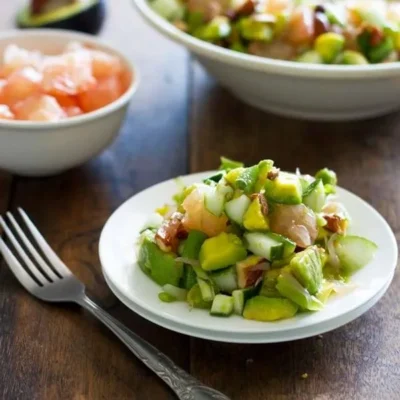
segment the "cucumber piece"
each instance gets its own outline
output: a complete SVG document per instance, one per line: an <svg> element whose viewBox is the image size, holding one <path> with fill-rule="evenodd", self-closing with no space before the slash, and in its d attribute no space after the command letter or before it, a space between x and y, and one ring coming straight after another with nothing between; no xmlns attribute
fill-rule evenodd
<svg viewBox="0 0 400 400"><path fill-rule="evenodd" d="M229 186L221 183L216 186L209 186L205 189L204 198L204 203L207 210L216 216L220 217L224 209L224 205L227 197L231 197L233 194L233 189Z"/></svg>
<svg viewBox="0 0 400 400"><path fill-rule="evenodd" d="M182 281L180 286L184 286L182 287L186 289L189 290L197 283L197 275L192 266L190 265L185 264L184 267L184 271Z"/></svg>
<svg viewBox="0 0 400 400"><path fill-rule="evenodd" d="M224 177L225 173L225 171L221 171L217 173L212 175L209 177L203 180L204 183L208 184L209 182L213 182L217 183Z"/></svg>
<svg viewBox="0 0 400 400"><path fill-rule="evenodd" d="M326 201L326 197L324 185L322 179L318 179L310 184L306 190L303 196L303 203L314 211L316 212L320 212Z"/></svg>
<svg viewBox="0 0 400 400"><path fill-rule="evenodd" d="M238 288L237 281L236 270L234 266L233 266L214 272L210 274L211 279L219 289L219 290L223 292L230 293Z"/></svg>
<svg viewBox="0 0 400 400"><path fill-rule="evenodd" d="M185 301L187 297L187 290L174 286L170 284L167 284L162 287L164 292L174 297L178 300L183 301Z"/></svg>
<svg viewBox="0 0 400 400"><path fill-rule="evenodd" d="M347 275L355 272L367 265L373 259L378 247L375 243L365 238L356 236L339 236L334 242L334 247L341 264L343 270Z"/></svg>
<svg viewBox="0 0 400 400"><path fill-rule="evenodd" d="M192 267L198 278L202 279L207 281L210 280L210 279L206 272L199 266L194 266Z"/></svg>
<svg viewBox="0 0 400 400"><path fill-rule="evenodd" d="M187 297L187 301L190 307L193 308L206 309L210 309L213 302L209 301L207 302L203 300L200 288L198 284L195 284L189 291Z"/></svg>
<svg viewBox="0 0 400 400"><path fill-rule="evenodd" d="M274 234L268 233L250 232L244 234L244 237L247 242L247 247L250 251L256 255L263 257L270 261L283 258L284 252L284 245L281 241L276 238Z"/></svg>
<svg viewBox="0 0 400 400"><path fill-rule="evenodd" d="M258 294L261 284L256 286L243 289L234 290L232 293L232 296L234 304L234 310L235 314L240 315L242 315L246 301L255 296Z"/></svg>
<svg viewBox="0 0 400 400"><path fill-rule="evenodd" d="M214 301L213 300L215 296L215 293L213 285L209 282L200 278L196 278L201 292L202 299L206 302Z"/></svg>
<svg viewBox="0 0 400 400"><path fill-rule="evenodd" d="M241 162L230 159L226 157L221 156L220 158L221 164L219 168L221 170L229 171L233 169L244 167L244 164Z"/></svg>
<svg viewBox="0 0 400 400"><path fill-rule="evenodd" d="M278 290L276 289L277 279L281 273L281 269L272 269L265 272L264 277L259 295L267 297L272 297L276 298L281 297L281 296Z"/></svg>
<svg viewBox="0 0 400 400"><path fill-rule="evenodd" d="M247 196L243 194L237 198L230 201L225 204L225 212L229 219L238 224L242 226L244 215L251 203L251 200Z"/></svg>
<svg viewBox="0 0 400 400"><path fill-rule="evenodd" d="M210 312L211 315L218 316L222 316L226 317L231 315L233 311L234 305L233 297L221 294L217 294L214 298Z"/></svg>
<svg viewBox="0 0 400 400"><path fill-rule="evenodd" d="M158 298L163 302L169 303L173 302L177 300L174 296L168 293L164 292L160 292L158 295Z"/></svg>
<svg viewBox="0 0 400 400"><path fill-rule="evenodd" d="M235 181L235 185L238 189L242 190L247 194L248 194L252 193L256 183L257 183L259 171L259 167L260 166L256 165L251 167L245 168Z"/></svg>

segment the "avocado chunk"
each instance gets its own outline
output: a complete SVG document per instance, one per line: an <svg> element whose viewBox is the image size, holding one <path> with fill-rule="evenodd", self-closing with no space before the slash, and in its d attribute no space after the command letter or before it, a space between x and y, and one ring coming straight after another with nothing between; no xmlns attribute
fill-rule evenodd
<svg viewBox="0 0 400 400"><path fill-rule="evenodd" d="M323 64L323 60L321 56L317 51L313 50L309 50L299 56L296 61L303 63L314 64Z"/></svg>
<svg viewBox="0 0 400 400"><path fill-rule="evenodd" d="M336 33L332 32L328 32L321 35L316 39L314 46L315 50L320 54L322 58L325 63L332 63L338 55L343 49L345 43L345 39L343 35Z"/></svg>
<svg viewBox="0 0 400 400"><path fill-rule="evenodd" d="M38 9L31 7L25 7L17 16L17 25L21 28L53 28L73 30L94 34L99 32L104 22L106 9L104 0L88 0L86 1L71 1L64 5L59 5L60 2L48 1ZM50 3L56 3L56 7Z"/></svg>
<svg viewBox="0 0 400 400"><path fill-rule="evenodd" d="M284 204L300 204L302 201L302 185L300 179L296 175L283 172L279 172L278 176L272 180L270 179L267 180L265 186L265 193L268 199L274 202Z"/></svg>
<svg viewBox="0 0 400 400"><path fill-rule="evenodd" d="M345 50L340 56L339 60L340 64L349 65L365 65L369 64L367 59L360 52L349 50Z"/></svg>
<svg viewBox="0 0 400 400"><path fill-rule="evenodd" d="M225 38L230 35L231 29L230 23L228 18L224 16L217 16L212 20L208 23L196 29L194 36L202 40L212 42Z"/></svg>
<svg viewBox="0 0 400 400"><path fill-rule="evenodd" d="M174 286L178 286L183 274L183 263L175 261L176 254L172 253L167 253L161 250L154 241L154 232L146 231L142 235L142 241L139 252L138 263L143 272L149 276L157 283L162 286L169 284Z"/></svg>
<svg viewBox="0 0 400 400"><path fill-rule="evenodd" d="M243 222L244 228L250 231L255 230L269 230L269 224L268 217L264 213L262 201L258 195L251 203L244 215Z"/></svg>
<svg viewBox="0 0 400 400"><path fill-rule="evenodd" d="M288 299L280 298L276 298L260 296L255 296L247 301L245 305L243 313L243 317L246 319L268 322L292 317L296 314L298 310L298 306L294 303Z"/></svg>
<svg viewBox="0 0 400 400"><path fill-rule="evenodd" d="M311 295L297 280L291 273L286 270L280 274L278 278L276 287L279 292L282 296L287 298L299 305L302 309L307 310L316 311L321 310L323 306L322 302L315 297Z"/></svg>
<svg viewBox="0 0 400 400"><path fill-rule="evenodd" d="M272 40L273 36L273 29L267 23L263 22L257 21L251 18L242 18L239 23L239 30L241 35L244 39L252 41L253 40L268 42Z"/></svg>
<svg viewBox="0 0 400 400"><path fill-rule="evenodd" d="M307 206L312 210L316 212L320 212L325 204L326 197L326 193L324 185L322 179L318 179L310 184L308 188L305 191L303 197L303 203Z"/></svg>
<svg viewBox="0 0 400 400"><path fill-rule="evenodd" d="M225 176L225 180L232 186L234 186L237 179L245 169L244 167L239 167L229 170Z"/></svg>
<svg viewBox="0 0 400 400"><path fill-rule="evenodd" d="M201 267L205 270L208 271L221 269L232 265L246 257L247 252L240 238L233 234L228 234L223 232L216 236L205 240L200 250L199 259Z"/></svg>
<svg viewBox="0 0 400 400"><path fill-rule="evenodd" d="M316 246L312 246L296 254L292 259L290 263L290 267L295 277L312 295L319 291L323 278L323 261L321 254L324 250Z"/></svg>

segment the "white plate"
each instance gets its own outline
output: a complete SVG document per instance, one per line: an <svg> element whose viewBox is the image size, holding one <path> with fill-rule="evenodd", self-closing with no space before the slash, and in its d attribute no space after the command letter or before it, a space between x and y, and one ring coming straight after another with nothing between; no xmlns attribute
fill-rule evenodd
<svg viewBox="0 0 400 400"><path fill-rule="evenodd" d="M296 340L314 336L325 333L340 327L352 321L362 315L378 302L388 289L393 278L393 275L380 291L370 300L356 309L331 320L325 323L318 324L304 328L291 330L286 332L258 333L253 334L249 333L219 332L206 330L199 327L195 328L188 327L163 318L155 314L150 313L128 299L115 287L104 272L105 279L111 289L117 298L129 308L144 318L167 329L191 336L211 340L232 343L272 343Z"/></svg>
<svg viewBox="0 0 400 400"><path fill-rule="evenodd" d="M321 312L300 314L290 319L269 323L246 320L237 316L224 319L212 317L204 310L189 310L187 303L163 303L157 298L161 288L146 276L136 264L135 245L139 232L148 217L156 208L169 201L177 189L175 181L170 180L154 186L134 196L117 209L107 222L102 232L99 245L100 258L104 272L113 288L130 303L126 304L146 318L151 319L149 315L171 324L171 328L178 326L192 332L198 329L213 333L221 339L226 336L229 342L232 335L237 335L245 337L262 335L268 343L274 336L284 342L286 335L295 336L294 330L301 332L306 329L308 337L314 334L310 329L328 325L366 305L382 292L386 284L393 276L397 261L397 244L391 229L379 213L360 198L343 189L338 189L339 200L343 202L352 217L352 233L362 235L376 242L379 248L373 261L352 277L352 282L358 286L352 293L332 298ZM207 172L182 177L185 184L197 183L212 173Z"/></svg>

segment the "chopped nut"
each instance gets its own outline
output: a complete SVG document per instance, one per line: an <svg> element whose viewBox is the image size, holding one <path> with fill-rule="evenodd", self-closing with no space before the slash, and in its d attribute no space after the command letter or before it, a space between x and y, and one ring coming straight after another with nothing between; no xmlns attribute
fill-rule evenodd
<svg viewBox="0 0 400 400"><path fill-rule="evenodd" d="M269 171L267 175L267 179L271 180L275 180L279 175L280 169L278 168L273 167L271 171Z"/></svg>
<svg viewBox="0 0 400 400"><path fill-rule="evenodd" d="M185 21L178 20L174 22L173 25L180 30L184 32L188 32L188 27L187 23L183 22Z"/></svg>
<svg viewBox="0 0 400 400"><path fill-rule="evenodd" d="M261 193L254 193L250 196L252 201L253 200L257 198L258 198L261 206L261 210L264 216L267 216L268 214L269 209L268 208L268 204L266 200L264 195Z"/></svg>
<svg viewBox="0 0 400 400"><path fill-rule="evenodd" d="M332 232L340 234L344 234L346 230L347 226L347 220L342 218L337 215L323 215L324 220L325 219L327 223L324 227L326 229Z"/></svg>
<svg viewBox="0 0 400 400"><path fill-rule="evenodd" d="M176 252L179 245L179 239L186 237L187 233L183 228L182 224L183 214L176 212L172 214L170 219L164 221L161 227L157 231L155 236L155 240L160 249L166 252L172 251Z"/></svg>

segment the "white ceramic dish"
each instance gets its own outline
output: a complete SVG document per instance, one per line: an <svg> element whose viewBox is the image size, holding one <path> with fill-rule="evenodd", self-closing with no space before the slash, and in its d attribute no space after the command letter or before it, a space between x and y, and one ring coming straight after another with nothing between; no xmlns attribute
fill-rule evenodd
<svg viewBox="0 0 400 400"><path fill-rule="evenodd" d="M155 316L160 320L166 320L192 331L199 328L220 335L230 334L231 335L260 336L278 335L300 329L308 330L321 324L327 324L342 316L355 311L366 304L378 294L393 275L397 260L397 244L391 229L383 218L370 206L358 197L343 189L338 190L339 196L348 209L353 220L352 233L359 233L378 243L379 249L373 262L353 276L352 280L357 286L353 294L345 295L331 299L324 310L316 313L302 314L290 319L272 323L262 323L248 320L235 316L225 319L215 319L203 310L190 310L186 303L163 303L157 298L161 288L148 278L135 263L135 244L140 230L149 214L162 204L170 200L177 189L174 180L169 180L148 189L136 195L123 204L110 218L104 228L100 238L99 251L103 270L113 287L132 304L137 306L136 310L143 310L146 314ZM207 172L183 177L185 184L199 182L211 173Z"/></svg>
<svg viewBox="0 0 400 400"><path fill-rule="evenodd" d="M400 63L382 64L358 66L316 65L269 59L240 53L219 47L197 39L181 31L155 13L148 5L148 0L133 0L136 6L142 16L163 35L188 48L205 68L224 86L240 99L256 107L282 115L317 120L347 120L368 118L385 114L400 108L400 99L398 95L398 88L400 84Z"/></svg>
<svg viewBox="0 0 400 400"><path fill-rule="evenodd" d="M142 308L123 295L112 283L111 279L107 277L103 270L104 277L108 285L114 294L120 301L137 314L150 321L167 329L180 333L199 338L230 343L273 343L297 340L322 334L338 328L350 322L359 317L366 312L378 302L383 296L387 290L393 278L393 275L380 291L370 300L361 306L352 311L331 320L325 323L317 324L310 327L295 329L289 331L252 333L246 333L225 331L221 332L206 330L199 327L194 328L189 326L179 324L172 321L151 313Z"/></svg>
<svg viewBox="0 0 400 400"><path fill-rule="evenodd" d="M68 31L43 29L39 30L8 31L0 33L0 55L8 44L13 43L27 49L36 49L48 54L58 54L69 41L80 41L118 56L130 71L133 79L129 88L119 99L103 108L90 113L56 122L50 122L10 121L0 120L0 168L18 174L28 176L41 176L55 174L79 165L85 162L99 153L109 145L117 135L124 118L130 100L136 90L138 83L138 74L128 59L121 53L90 35Z"/></svg>

